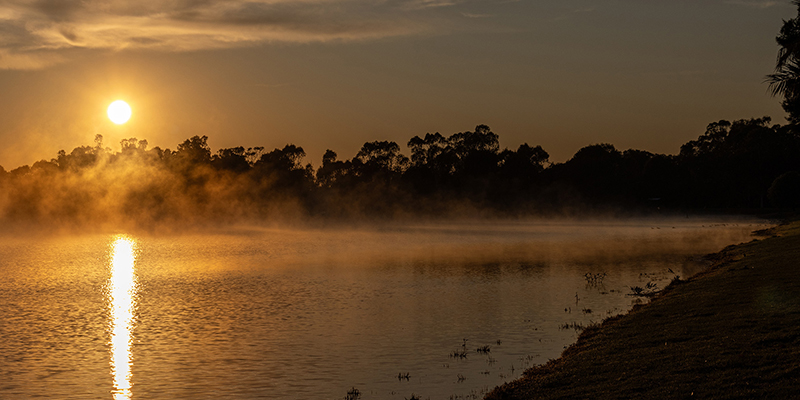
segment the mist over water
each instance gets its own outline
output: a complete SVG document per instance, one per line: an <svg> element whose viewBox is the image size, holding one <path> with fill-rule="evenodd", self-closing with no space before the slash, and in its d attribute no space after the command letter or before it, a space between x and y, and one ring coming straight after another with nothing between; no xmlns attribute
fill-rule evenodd
<svg viewBox="0 0 800 400"><path fill-rule="evenodd" d="M195 234L155 235L6 236L0 245L0 398L232 398L341 398L355 386L365 399L404 399L414 395L434 399L468 398L521 375L523 369L555 357L578 336L571 326L586 325L627 310L638 298L629 295L631 286L654 282L662 289L676 274L684 278L707 265L701 256L730 244L752 240L751 231L764 227L762 221L745 219L653 218L608 221L481 221L303 229L244 227ZM606 273L601 281L591 285L583 275ZM451 355L463 351L466 358Z"/></svg>
<svg viewBox="0 0 800 400"><path fill-rule="evenodd" d="M673 156L632 149L621 151L608 143L585 146L565 163L551 163L544 148L523 143L516 150L500 148L499 136L484 124L446 137L438 133L412 137L407 144L411 157L405 155L396 141L367 141L352 159L339 159L335 151L328 149L317 167L305 161L306 152L294 143L268 151L264 147L211 149L205 136L194 136L177 145L175 150L148 147L148 141L131 138L120 141L120 152L104 146L102 135L97 135L94 146L79 146L70 152L60 151L55 158L9 170L0 167L0 225L22 232L115 232L156 234L187 232L246 224L275 227L365 223L463 219L467 218L568 217L680 215L697 210L730 210L768 212L765 207L797 208L800 199L792 188L797 187L800 138L766 118L711 123L704 134L682 146L680 154Z"/></svg>

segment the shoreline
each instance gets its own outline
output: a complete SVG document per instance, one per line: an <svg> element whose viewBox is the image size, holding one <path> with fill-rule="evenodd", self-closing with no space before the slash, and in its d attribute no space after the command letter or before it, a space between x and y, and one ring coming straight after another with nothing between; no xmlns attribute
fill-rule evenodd
<svg viewBox="0 0 800 400"><path fill-rule="evenodd" d="M771 235L728 247L711 255L713 263L708 269L685 280L676 281L658 294L647 304L635 307L625 314L613 317L584 330L574 344L566 349L559 358L529 369L518 379L496 387L484 397L488 400L510 399L637 398L791 398L800 391L800 365L796 362L800 353L800 221L793 221L758 233Z"/></svg>

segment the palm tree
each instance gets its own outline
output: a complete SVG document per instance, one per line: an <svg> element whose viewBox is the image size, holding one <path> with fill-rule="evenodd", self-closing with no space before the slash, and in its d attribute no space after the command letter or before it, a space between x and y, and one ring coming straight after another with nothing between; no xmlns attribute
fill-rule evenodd
<svg viewBox="0 0 800 400"><path fill-rule="evenodd" d="M775 96L781 95L787 98L792 97L796 97L800 92L800 66L797 59L792 59L787 61L779 67L777 67L775 73L767 75L766 83L769 83L769 89L772 95Z"/></svg>
<svg viewBox="0 0 800 400"><path fill-rule="evenodd" d="M780 47L776 63L775 72L766 76L765 82L769 83L769 90L774 97L780 95L785 98L781 105L789 114L788 120L793 124L800 123L800 0L794 0L792 3L798 6L798 17L785 21L776 40Z"/></svg>

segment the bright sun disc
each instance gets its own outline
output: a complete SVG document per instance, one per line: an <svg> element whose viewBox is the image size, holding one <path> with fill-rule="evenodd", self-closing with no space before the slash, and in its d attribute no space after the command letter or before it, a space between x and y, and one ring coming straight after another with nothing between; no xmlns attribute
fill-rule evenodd
<svg viewBox="0 0 800 400"><path fill-rule="evenodd" d="M116 100L109 105L107 112L109 119L116 124L123 124L129 120L131 116L132 112L131 108L125 101L121 100Z"/></svg>

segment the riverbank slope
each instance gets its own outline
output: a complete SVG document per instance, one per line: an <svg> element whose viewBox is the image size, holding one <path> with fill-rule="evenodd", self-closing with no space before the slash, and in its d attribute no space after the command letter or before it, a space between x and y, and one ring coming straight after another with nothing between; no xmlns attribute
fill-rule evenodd
<svg viewBox="0 0 800 400"><path fill-rule="evenodd" d="M565 350L562 357L526 371L521 378L496 388L486 396L487 400L512 399L590 399L696 398L744 399L761 398L794 398L800 395L800 222L796 221L773 229L770 237L727 248L714 256L716 262L710 269L687 280L673 283L649 304L585 330L574 345Z"/></svg>

